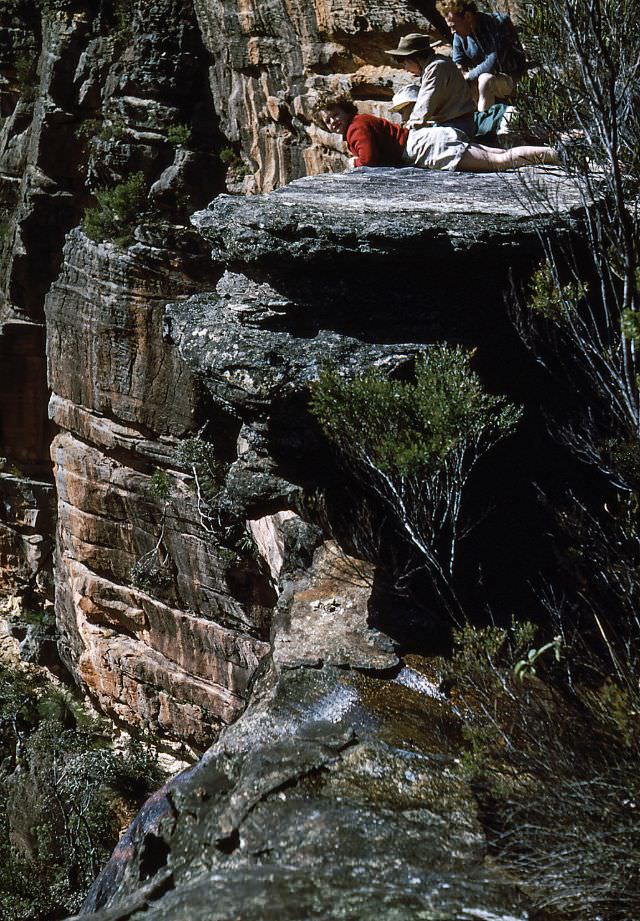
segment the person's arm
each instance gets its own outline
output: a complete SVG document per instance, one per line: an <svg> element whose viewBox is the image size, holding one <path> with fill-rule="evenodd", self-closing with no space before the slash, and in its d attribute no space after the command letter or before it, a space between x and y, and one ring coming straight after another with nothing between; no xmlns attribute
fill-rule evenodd
<svg viewBox="0 0 640 921"><path fill-rule="evenodd" d="M466 53L462 39L458 34L454 34L453 41L452 60L461 70L466 71L470 67L471 62Z"/></svg>
<svg viewBox="0 0 640 921"><path fill-rule="evenodd" d="M443 93L444 85L440 65L434 62L426 67L422 77L420 91L410 118L407 124L409 129L422 127L428 121L432 119L432 115L436 111Z"/></svg>
<svg viewBox="0 0 640 921"><path fill-rule="evenodd" d="M526 69L526 61L524 53L520 45L516 30L510 17L499 14L493 15L487 14L483 17L482 28L478 30L478 42L485 54L484 59L474 68L465 75L468 80L473 80L483 73L498 73L502 71L511 74L521 72Z"/></svg>
<svg viewBox="0 0 640 921"><path fill-rule="evenodd" d="M379 165L379 153L372 130L366 123L358 122L357 120L352 123L347 132L346 139L349 149L355 156L354 167L368 166L374 166Z"/></svg>
<svg viewBox="0 0 640 921"><path fill-rule="evenodd" d="M477 66L467 71L465 75L465 78L470 81L475 80L483 73L496 73L499 71L498 62L498 53L495 50L487 55Z"/></svg>

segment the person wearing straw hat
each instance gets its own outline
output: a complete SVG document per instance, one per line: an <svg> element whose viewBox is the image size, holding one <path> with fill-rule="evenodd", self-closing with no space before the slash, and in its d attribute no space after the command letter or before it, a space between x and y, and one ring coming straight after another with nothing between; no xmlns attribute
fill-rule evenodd
<svg viewBox="0 0 640 921"><path fill-rule="evenodd" d="M412 112L407 122L408 134L405 157L414 166L438 170L484 172L505 170L534 164L559 162L557 153L549 147L525 146L504 150L488 147L472 142L474 104L467 81L450 58L436 54L434 48L438 43L430 36L420 33L412 33L400 39L397 47L386 52L400 62L406 71L420 78L420 89Z"/></svg>

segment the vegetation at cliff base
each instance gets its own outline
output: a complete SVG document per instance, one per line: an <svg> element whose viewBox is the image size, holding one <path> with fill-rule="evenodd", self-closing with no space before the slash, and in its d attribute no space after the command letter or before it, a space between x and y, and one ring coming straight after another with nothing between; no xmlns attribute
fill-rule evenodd
<svg viewBox="0 0 640 921"><path fill-rule="evenodd" d="M0 667L0 921L51 921L77 911L91 882L107 860L121 833L152 790L162 784L163 776L153 753L141 744L132 742L115 751L107 724L87 714L68 690L48 683L39 674Z"/></svg>

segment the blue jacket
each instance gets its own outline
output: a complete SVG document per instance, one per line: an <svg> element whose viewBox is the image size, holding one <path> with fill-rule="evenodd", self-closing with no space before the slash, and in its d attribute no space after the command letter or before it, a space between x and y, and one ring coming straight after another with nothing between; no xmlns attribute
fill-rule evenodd
<svg viewBox="0 0 640 921"><path fill-rule="evenodd" d="M527 70L525 53L520 43L514 26L509 16L505 14L489 14L478 12L476 16L476 27L474 32L465 39L454 32L453 45L453 62L469 70L468 79L476 79L481 73L504 73L516 78Z"/></svg>

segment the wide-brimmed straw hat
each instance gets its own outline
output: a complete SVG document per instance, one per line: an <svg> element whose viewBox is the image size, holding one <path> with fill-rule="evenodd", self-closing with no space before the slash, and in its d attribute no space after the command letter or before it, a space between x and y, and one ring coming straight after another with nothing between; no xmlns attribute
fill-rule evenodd
<svg viewBox="0 0 640 921"><path fill-rule="evenodd" d="M436 39L435 36L422 33L411 33L402 37L399 42L397 48L388 50L384 53L394 57L406 57L432 50L443 42Z"/></svg>
<svg viewBox="0 0 640 921"><path fill-rule="evenodd" d="M415 104L420 90L420 84L409 84L394 94L391 101L390 107L390 111L397 112L402 110L405 106Z"/></svg>

